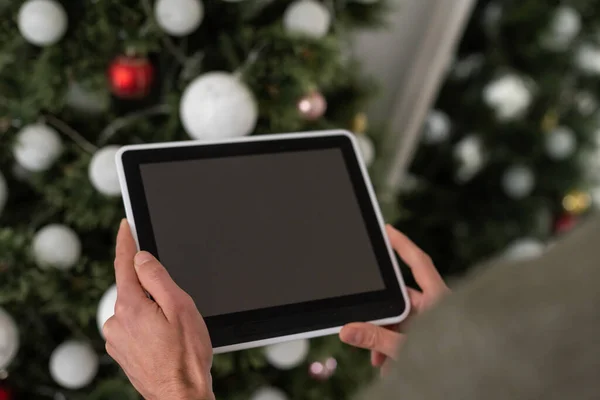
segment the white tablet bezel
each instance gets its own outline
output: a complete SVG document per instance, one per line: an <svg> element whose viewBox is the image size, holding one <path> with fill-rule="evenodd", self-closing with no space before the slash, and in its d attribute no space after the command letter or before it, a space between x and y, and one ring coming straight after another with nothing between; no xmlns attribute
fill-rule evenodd
<svg viewBox="0 0 600 400"><path fill-rule="evenodd" d="M138 249L140 248L132 206L130 199L128 184L124 169L123 154L128 151L206 145L266 141L277 141L293 139L308 139L319 137L344 135L350 139L353 147L354 153L358 161L364 182L368 191L369 197L385 242L406 306L404 312L400 315L388 318L371 321L371 323L382 326L396 324L404 320L410 314L410 299L393 250L386 234L384 220L366 167L357 142L353 134L344 130L328 130L326 131L316 131L242 137L207 141L188 141L130 145L121 147L115 157L126 215L129 224ZM323 336L336 334L340 332L341 326L331 328L308 331L301 333L218 347L213 349L215 354L241 350L270 345L288 341L313 338Z"/></svg>

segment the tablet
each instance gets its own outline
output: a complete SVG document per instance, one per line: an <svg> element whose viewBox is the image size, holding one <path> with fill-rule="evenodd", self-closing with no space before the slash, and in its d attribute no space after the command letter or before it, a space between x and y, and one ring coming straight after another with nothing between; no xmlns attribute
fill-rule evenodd
<svg viewBox="0 0 600 400"><path fill-rule="evenodd" d="M285 341L337 333L344 324L357 321L391 324L400 322L409 312L407 292L392 250L385 234L383 220L366 170L353 135L343 130L245 137L218 142L193 141L127 146L121 148L116 157L126 214L139 248L155 255L167 269L176 283L191 295L207 324L215 353L246 349Z"/></svg>

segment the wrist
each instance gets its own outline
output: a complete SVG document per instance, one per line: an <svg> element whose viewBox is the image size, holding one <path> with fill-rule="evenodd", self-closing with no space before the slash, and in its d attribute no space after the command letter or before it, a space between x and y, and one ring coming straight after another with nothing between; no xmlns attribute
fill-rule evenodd
<svg viewBox="0 0 600 400"><path fill-rule="evenodd" d="M188 400L215 400L215 396L212 389L212 375L209 373L206 377L199 382L189 382L191 383L187 397L183 397L182 399Z"/></svg>
<svg viewBox="0 0 600 400"><path fill-rule="evenodd" d="M188 388L184 391L182 396L175 400L215 400L215 396L212 390L212 383L210 379L207 384L205 383L197 385Z"/></svg>
<svg viewBox="0 0 600 400"><path fill-rule="evenodd" d="M215 400L214 394L212 391L212 383L210 378L208 381L200 382L184 382L174 385L167 389L162 391L156 398L152 398L152 400Z"/></svg>

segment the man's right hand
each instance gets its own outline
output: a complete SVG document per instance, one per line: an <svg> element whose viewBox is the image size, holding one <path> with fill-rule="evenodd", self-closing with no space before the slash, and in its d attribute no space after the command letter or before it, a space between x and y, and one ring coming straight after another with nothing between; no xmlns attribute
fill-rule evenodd
<svg viewBox="0 0 600 400"><path fill-rule="evenodd" d="M411 305L411 316L417 315L428 309L451 291L447 286L435 267L430 257L404 235L389 225L385 228L392 246L405 263L409 266L421 291L408 288ZM368 323L352 323L345 326L340 333L340 339L346 343L358 347L371 350L371 361L374 367L382 367L382 372L386 372L389 365L389 360L394 360L405 337L402 332L410 318L398 325L383 327Z"/></svg>
<svg viewBox="0 0 600 400"><path fill-rule="evenodd" d="M107 340L106 351L121 367L133 385L146 400L214 400L210 371L213 355L211 342L207 328L192 299L172 280L167 271L149 252L136 252L136 245L128 224L123 220L118 234L115 265L117 296L114 315L104 324L103 333ZM152 301L146 294L152 295Z"/></svg>

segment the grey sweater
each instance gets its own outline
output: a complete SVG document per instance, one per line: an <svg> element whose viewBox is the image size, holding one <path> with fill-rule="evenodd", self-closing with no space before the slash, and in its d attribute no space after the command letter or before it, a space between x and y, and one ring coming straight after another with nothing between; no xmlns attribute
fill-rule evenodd
<svg viewBox="0 0 600 400"><path fill-rule="evenodd" d="M361 399L376 400L519 400L523 399L558 400L575 400L600 399L600 219L596 218L554 246L540 259L523 263L487 265L463 284L443 303L414 322L405 345L401 350L399 362L387 378L377 383L362 394Z"/></svg>

